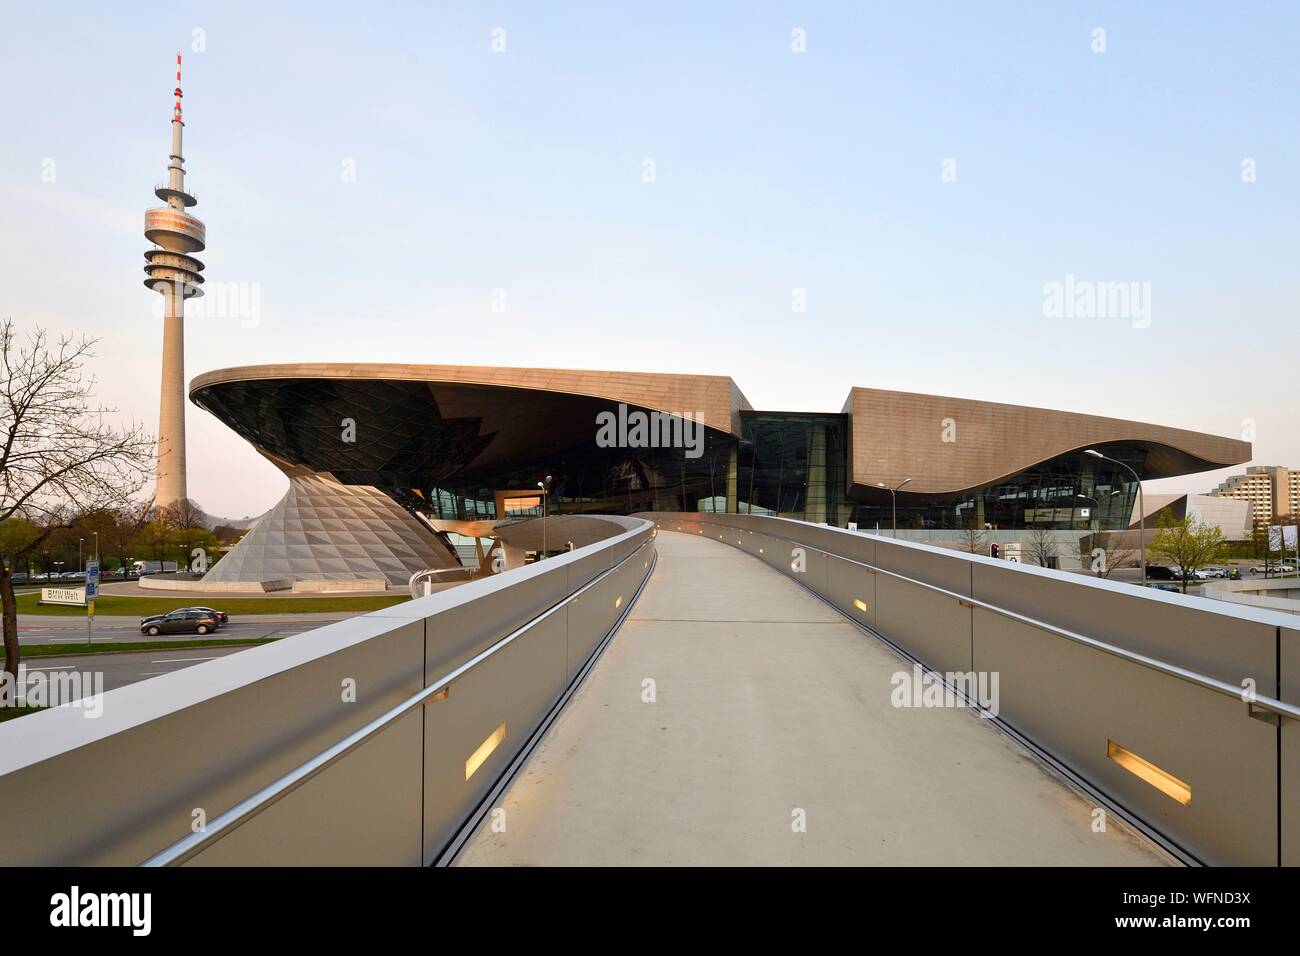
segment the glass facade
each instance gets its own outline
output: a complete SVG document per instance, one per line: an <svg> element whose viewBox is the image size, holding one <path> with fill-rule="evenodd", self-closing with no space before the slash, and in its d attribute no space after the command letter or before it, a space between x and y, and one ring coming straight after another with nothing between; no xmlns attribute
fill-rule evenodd
<svg viewBox="0 0 1300 956"><path fill-rule="evenodd" d="M769 514L866 530L893 526L894 516L888 490L860 487L850 496L849 415L840 414L740 411L740 436L699 426L698 439L682 443L631 440L610 444L599 439L599 416L619 413L619 404L586 396L485 385L337 379L266 379L222 383L196 392L195 399L283 467L330 474L343 483L377 486L410 511L437 518L467 520L521 518L541 513L538 482L552 475L546 507L550 513L632 513L642 511L690 511ZM1120 467L1078 451L1043 462L988 487L954 495L897 494L897 524L900 529L937 530L964 528L1106 530L1127 528L1136 488ZM1146 451L1137 443L1098 446L1141 473Z"/></svg>
<svg viewBox="0 0 1300 956"><path fill-rule="evenodd" d="M847 484L849 419L845 414L792 413L742 411L741 416L741 439L739 443L739 482L736 506L730 510L741 513L766 514L843 526L851 519L853 504L847 499Z"/></svg>
<svg viewBox="0 0 1300 956"><path fill-rule="evenodd" d="M1127 471L1111 462L1083 454L1081 450L1047 460L986 488L951 496L897 494L897 528L913 530L982 529L997 530L1120 530L1128 527L1138 489ZM888 490L880 489L869 493L872 500L856 503L852 520L862 529L892 529L894 519ZM1097 450L1128 465L1141 474L1146 455L1140 446L1102 444Z"/></svg>

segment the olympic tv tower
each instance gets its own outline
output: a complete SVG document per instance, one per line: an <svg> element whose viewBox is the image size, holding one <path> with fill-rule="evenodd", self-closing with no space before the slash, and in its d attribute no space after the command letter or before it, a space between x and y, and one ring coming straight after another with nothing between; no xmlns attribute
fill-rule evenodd
<svg viewBox="0 0 1300 956"><path fill-rule="evenodd" d="M202 295L204 265L192 255L205 249L205 224L184 210L197 204L196 197L185 191L182 142L184 124L182 118L181 56L176 57L175 105L171 122L172 140L167 183L156 187L155 195L167 205L145 211L145 236L154 246L145 253L146 286L163 295L164 317L157 479L155 503L158 508L170 507L187 497L186 482L184 378L184 300Z"/></svg>

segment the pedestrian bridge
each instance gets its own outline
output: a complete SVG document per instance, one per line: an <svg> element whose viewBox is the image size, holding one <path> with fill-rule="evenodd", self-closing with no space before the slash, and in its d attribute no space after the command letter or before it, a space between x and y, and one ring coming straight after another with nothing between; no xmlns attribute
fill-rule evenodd
<svg viewBox="0 0 1300 956"><path fill-rule="evenodd" d="M99 720L62 708L0 724L0 786L15 805L41 805L46 811L0 850L0 863L605 865L834 864L1047 865L1294 864L1300 861L1300 633L1295 618L788 520L744 515L657 514L607 520L610 534L572 553L107 693Z"/></svg>

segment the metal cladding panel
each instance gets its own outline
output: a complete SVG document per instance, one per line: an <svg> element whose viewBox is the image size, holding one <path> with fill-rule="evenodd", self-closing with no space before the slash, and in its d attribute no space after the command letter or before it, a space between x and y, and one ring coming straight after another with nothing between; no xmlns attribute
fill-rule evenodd
<svg viewBox="0 0 1300 956"><path fill-rule="evenodd" d="M862 536L836 529L798 522L782 520L771 525L771 533L780 535L825 552L856 557L859 544L864 540ZM762 522L762 518L749 518L750 522Z"/></svg>
<svg viewBox="0 0 1300 956"><path fill-rule="evenodd" d="M998 717L1203 862L1214 865L1273 865L1277 864L1277 728L1249 716L1245 703L980 608L974 608L975 669L998 675ZM1190 787L1190 803L1184 805L1108 757L1110 740ZM1093 818L1081 814L1078 824L1081 839L1088 839Z"/></svg>
<svg viewBox="0 0 1300 956"><path fill-rule="evenodd" d="M428 619L428 642L425 677L431 682L500 640L567 596L566 575L562 573L538 574L511 584L498 595L488 595L479 600L470 600L438 612ZM500 582L488 578L458 586L454 591ZM447 591L420 600L431 601ZM418 601L402 607L414 608Z"/></svg>
<svg viewBox="0 0 1300 956"><path fill-rule="evenodd" d="M1281 864L1285 866L1300 866L1300 722L1283 720L1280 729L1280 763L1279 771L1282 796ZM1300 706L1300 622L1294 627L1284 626L1279 628L1280 640L1280 699L1287 703Z"/></svg>
<svg viewBox="0 0 1300 956"><path fill-rule="evenodd" d="M892 488L905 478L913 479L903 494L954 493L992 483L1062 454L1110 442L1132 442L1145 445L1155 453L1143 477L1156 478L1243 463L1251 459L1250 443L1182 429L1069 412L941 396L854 387L843 409L851 416L851 484L860 489L872 489L882 482ZM945 441L943 437L944 422L952 421L957 440Z"/></svg>
<svg viewBox="0 0 1300 956"><path fill-rule="evenodd" d="M877 575L867 569L849 561L833 558L829 560L827 598L838 608L856 621L874 629L877 628Z"/></svg>
<svg viewBox="0 0 1300 956"><path fill-rule="evenodd" d="M646 566L654 556L647 548L642 556L630 561L594 585L568 605L569 632L566 656L566 672L570 680L577 674L632 599L640 583L649 572Z"/></svg>
<svg viewBox="0 0 1300 956"><path fill-rule="evenodd" d="M283 866L288 858L297 866L418 866L422 800L421 757L423 738L420 713L412 711L338 762L191 859L186 866ZM369 820L366 826L340 826L340 820Z"/></svg>
<svg viewBox="0 0 1300 956"><path fill-rule="evenodd" d="M875 629L893 643L921 662L927 669L943 672L966 672L972 669L971 611L954 599L884 574L876 574ZM915 577L925 580L924 568Z"/></svg>
<svg viewBox="0 0 1300 956"><path fill-rule="evenodd" d="M757 557L769 566L787 575L791 574L791 565L794 546L787 540L764 534L754 534L760 552Z"/></svg>
<svg viewBox="0 0 1300 956"><path fill-rule="evenodd" d="M325 476L294 476L284 497L205 575L202 584L279 581L381 579L393 586L404 587L412 574L425 569L455 567L455 560L430 529L377 489L367 486L341 484Z"/></svg>
<svg viewBox="0 0 1300 956"><path fill-rule="evenodd" d="M386 363L300 363L238 367L214 370L196 377L190 384L190 394L225 383L285 379L338 379L403 381L456 384L476 384L577 395L638 406L666 413L700 415L708 427L725 432L739 433L739 410L751 407L732 380L724 376L558 369L486 367Z"/></svg>
<svg viewBox="0 0 1300 956"><path fill-rule="evenodd" d="M3 727L10 755L31 754L37 742L20 739L33 732L57 752L3 775L4 798L15 806L38 807L50 825L17 827L0 846L0 865L136 865L192 832L193 810L201 807L209 821L420 690L424 642L422 623L380 622L362 616L105 693L102 719L88 722L77 710L58 708L30 715ZM195 859L220 864L236 857L265 862L273 850L314 862L378 862L378 853L395 853L390 862L414 862L419 841L419 781L403 769L420 751L410 749L409 729L394 727L395 736L358 750L281 802L303 822L279 831L279 841L270 844L266 829L236 830ZM324 820L355 819L359 813L373 820L369 849L359 848L351 837L313 829ZM172 700L184 702L161 716L137 719L134 715L169 707ZM343 681L355 680L356 702L343 699ZM289 834L305 837L289 848ZM378 762L399 761L381 771Z"/></svg>
<svg viewBox="0 0 1300 956"><path fill-rule="evenodd" d="M829 598L828 584L829 564L835 559L822 551L818 550L807 549L803 559L805 570L800 573L796 572L792 575L815 593L824 598Z"/></svg>
<svg viewBox="0 0 1300 956"><path fill-rule="evenodd" d="M970 559L976 598L1133 651L1182 666L1239 686L1244 678L1254 678L1258 692L1271 696L1277 680L1275 627L1226 609L1221 602L1161 593L1066 572L1011 565L998 560L978 557Z"/></svg>
<svg viewBox="0 0 1300 956"><path fill-rule="evenodd" d="M611 548L602 548L594 553L579 559L569 565L568 576L568 588L570 592L577 590L608 569L613 565Z"/></svg>
<svg viewBox="0 0 1300 956"><path fill-rule="evenodd" d="M452 838L470 812L479 803L559 697L567 683L565 660L568 628L567 615L556 612L457 681L446 699L432 702L424 707L424 863L430 863ZM491 748L472 774L469 761L481 748ZM494 744L489 743L503 724L505 734Z"/></svg>
<svg viewBox="0 0 1300 956"><path fill-rule="evenodd" d="M903 542L881 537L875 537L876 563L881 568L924 581L932 585L966 596L971 594L971 569L968 557L953 551L932 546Z"/></svg>

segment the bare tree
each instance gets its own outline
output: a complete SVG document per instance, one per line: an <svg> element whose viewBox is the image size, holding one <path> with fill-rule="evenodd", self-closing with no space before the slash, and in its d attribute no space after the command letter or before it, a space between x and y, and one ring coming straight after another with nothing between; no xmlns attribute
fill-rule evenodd
<svg viewBox="0 0 1300 956"><path fill-rule="evenodd" d="M982 529L973 526L961 530L959 540L964 550L972 554L987 554L986 540L987 536Z"/></svg>
<svg viewBox="0 0 1300 956"><path fill-rule="evenodd" d="M193 499L183 498L171 505L158 509L157 519L165 523L170 527L178 531L185 531L196 528L209 529L209 523L206 515L202 508Z"/></svg>
<svg viewBox="0 0 1300 956"><path fill-rule="evenodd" d="M44 329L37 329L21 341L11 319L0 322L0 522L23 517L33 529L0 567L0 604L3 608L4 669L16 678L20 654L17 632L17 609L11 574L19 561L36 552L56 530L71 527L89 511L126 504L144 484L155 446L152 438L134 423L119 428L107 420L116 410L92 404L95 380L84 372L85 361L93 356L94 339L64 336L51 343Z"/></svg>
<svg viewBox="0 0 1300 956"><path fill-rule="evenodd" d="M120 568L125 570L128 566L129 553L133 544L149 521L153 510L152 499L129 504L114 511L116 519L102 544L116 554Z"/></svg>
<svg viewBox="0 0 1300 956"><path fill-rule="evenodd" d="M1110 533L1099 532L1078 538L1076 542L1076 552L1081 568L1103 578L1108 578L1115 569L1136 564L1137 550L1123 544L1124 537Z"/></svg>
<svg viewBox="0 0 1300 956"><path fill-rule="evenodd" d="M1043 528L1035 528L1030 533L1028 544L1029 557L1032 562L1043 567L1050 567L1058 555L1056 541L1049 529Z"/></svg>
<svg viewBox="0 0 1300 956"><path fill-rule="evenodd" d="M179 549L180 559L177 566L183 571L191 562L191 558L196 548L200 548L206 552L214 552L217 542L210 528L210 522L206 514L198 503L189 498L185 498L164 509L159 509L159 518L174 531L176 543Z"/></svg>

